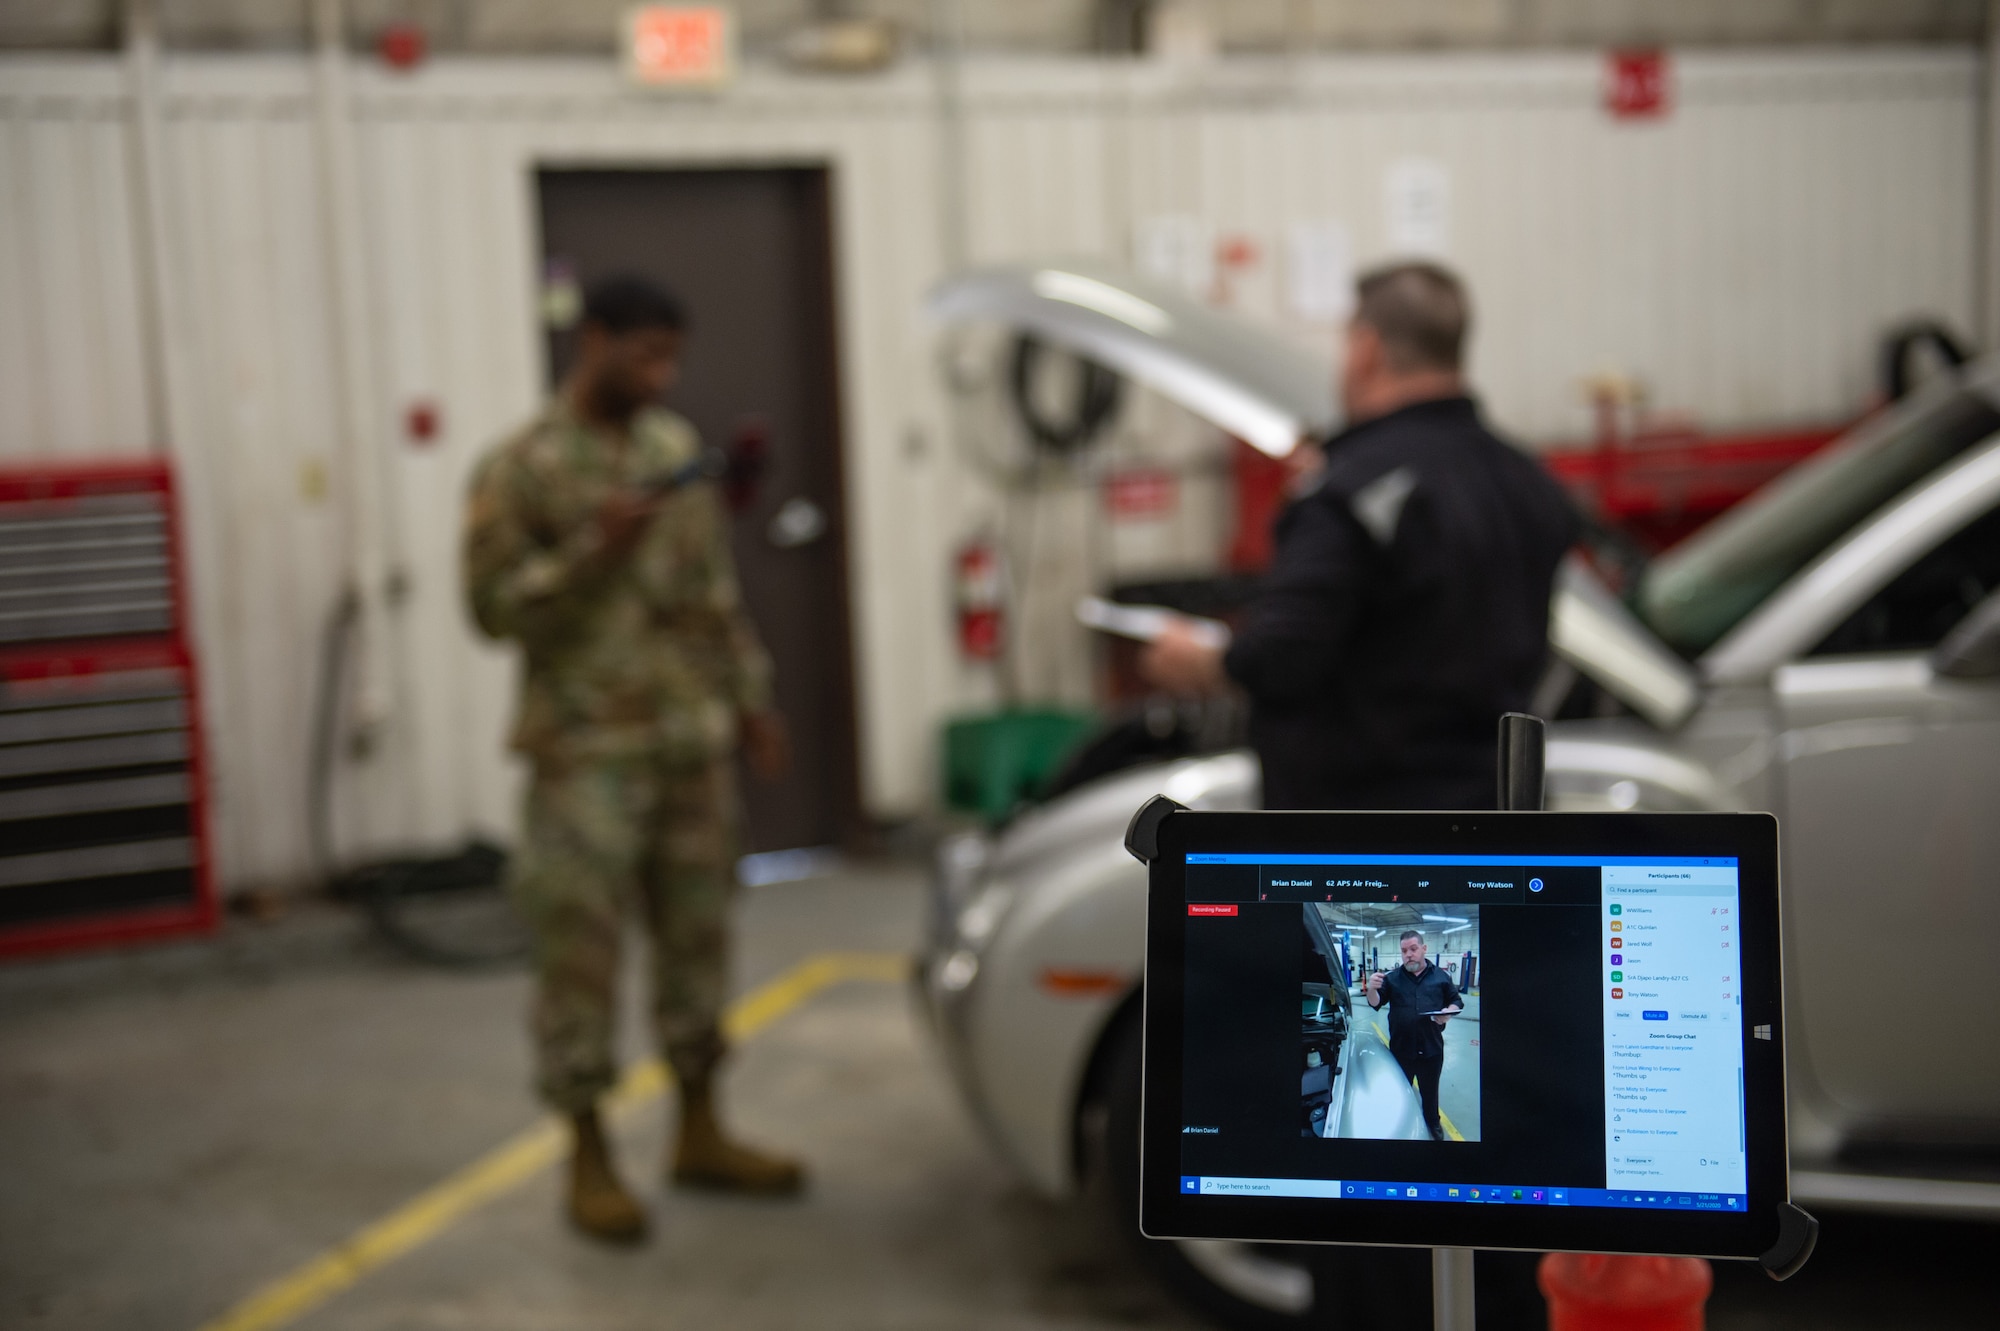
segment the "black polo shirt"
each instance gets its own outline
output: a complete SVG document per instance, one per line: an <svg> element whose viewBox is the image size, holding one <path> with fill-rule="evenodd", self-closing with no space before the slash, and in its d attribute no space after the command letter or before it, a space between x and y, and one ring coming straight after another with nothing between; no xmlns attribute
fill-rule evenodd
<svg viewBox="0 0 2000 1331"><path fill-rule="evenodd" d="M1391 1052L1398 1057L1441 1057L1443 1052L1443 1027L1426 1014L1461 1005L1459 992L1454 982L1443 969L1427 959L1425 971L1413 977L1401 963L1388 972L1382 983L1380 996L1387 1007Z"/></svg>

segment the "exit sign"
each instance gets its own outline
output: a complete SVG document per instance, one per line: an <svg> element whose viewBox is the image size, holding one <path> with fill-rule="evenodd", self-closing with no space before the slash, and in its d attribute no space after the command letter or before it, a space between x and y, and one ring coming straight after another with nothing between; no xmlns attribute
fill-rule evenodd
<svg viewBox="0 0 2000 1331"><path fill-rule="evenodd" d="M735 71L735 17L730 7L719 5L638 5L627 12L623 32L623 45L627 75L634 83L650 87L717 87L729 82Z"/></svg>

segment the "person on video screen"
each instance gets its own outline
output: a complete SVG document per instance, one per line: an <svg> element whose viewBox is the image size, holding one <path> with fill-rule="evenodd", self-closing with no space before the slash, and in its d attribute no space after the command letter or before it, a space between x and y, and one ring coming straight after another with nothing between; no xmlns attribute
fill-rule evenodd
<svg viewBox="0 0 2000 1331"><path fill-rule="evenodd" d="M1439 1109L1439 1086L1444 1059L1444 1030L1451 1018L1464 1008L1456 984L1442 968L1427 960L1427 945L1420 931L1406 929L1400 937L1401 966L1389 971L1372 972L1365 984L1367 1002L1373 1010L1389 1005L1390 1050L1405 1075L1416 1082L1426 1125L1434 1141L1446 1140Z"/></svg>

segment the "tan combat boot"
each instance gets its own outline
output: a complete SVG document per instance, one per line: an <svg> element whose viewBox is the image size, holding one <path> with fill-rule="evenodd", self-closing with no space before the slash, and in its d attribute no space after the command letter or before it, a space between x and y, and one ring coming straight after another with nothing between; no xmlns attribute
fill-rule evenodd
<svg viewBox="0 0 2000 1331"><path fill-rule="evenodd" d="M618 1180L597 1111L593 1108L573 1116L573 1149L568 1200L568 1214L575 1227L594 1238L611 1243L635 1243L644 1237L648 1226L644 1211Z"/></svg>
<svg viewBox="0 0 2000 1331"><path fill-rule="evenodd" d="M676 1185L766 1196L796 1195L804 1185L804 1172L797 1162L755 1151L727 1139L718 1122L711 1082L683 1083L678 1141L670 1176Z"/></svg>

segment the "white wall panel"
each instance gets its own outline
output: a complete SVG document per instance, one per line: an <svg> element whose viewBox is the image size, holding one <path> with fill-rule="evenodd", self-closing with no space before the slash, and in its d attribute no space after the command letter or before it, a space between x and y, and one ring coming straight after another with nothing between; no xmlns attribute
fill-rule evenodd
<svg viewBox="0 0 2000 1331"><path fill-rule="evenodd" d="M141 385L139 327L131 315L137 301L131 237L120 230L130 222L125 134L111 106L67 100L11 98L0 83L0 279L0 302L8 310L0 329L0 435L55 456L143 452L149 444Z"/></svg>
<svg viewBox="0 0 2000 1331"><path fill-rule="evenodd" d="M171 104L166 138L169 245L186 300L187 345L175 347L184 399L172 442L187 479L193 596L204 672L221 866L231 882L283 882L304 870L306 756L323 621L336 593L340 553L336 517L337 393L322 208L304 102L223 101L213 109Z"/></svg>
<svg viewBox="0 0 2000 1331"><path fill-rule="evenodd" d="M979 262L1071 254L1129 259L1143 219L1178 214L1257 241L1264 257L1234 289L1245 313L1282 321L1283 235L1293 221L1344 221L1364 262L1387 256L1382 175L1405 154L1441 161L1453 180L1452 259L1471 279L1479 312L1473 370L1497 421L1530 441L1585 433L1584 376L1614 368L1645 380L1655 403L1715 427L1844 418L1864 402L1880 330L1912 311L1972 324L1976 63L1959 51L1808 52L1683 56L1675 111L1660 123L1613 123L1597 108L1597 64L1589 55L1230 61L1201 76L1129 63L977 61L965 77L969 252ZM941 264L939 146L930 73L919 64L864 83L755 74L719 98L649 98L626 91L595 61L436 62L412 77L355 69L376 413L360 427L383 456L389 557L404 593L390 610L392 723L373 758L346 765L338 794L340 843L350 849L447 843L470 829L509 829L518 777L501 750L513 679L509 654L474 635L459 603L456 525L466 476L481 451L532 411L541 388L532 177L537 163L826 163L833 171L853 604L865 798L878 813L909 812L929 799L936 721L989 688L954 658L947 594L951 546L997 511L992 488L957 456L920 299ZM311 478L340 472L330 298L307 65L265 57L168 61L168 248L187 310L173 337L173 447L185 477L199 635L210 695L225 878L233 884L292 879L304 869L304 756L320 636L345 563L336 494L315 498ZM147 444L122 81L113 61L0 60L0 458L131 451ZM419 400L441 409L443 436L427 447L403 439L402 413ZM1289 323L1330 350L1332 333Z"/></svg>

